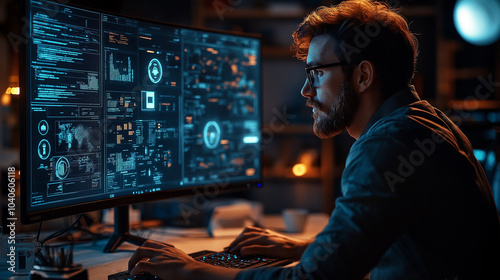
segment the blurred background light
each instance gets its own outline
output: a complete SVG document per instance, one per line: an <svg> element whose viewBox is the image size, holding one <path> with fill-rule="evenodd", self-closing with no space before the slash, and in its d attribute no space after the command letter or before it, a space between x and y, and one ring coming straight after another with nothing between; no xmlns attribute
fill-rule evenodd
<svg viewBox="0 0 500 280"><path fill-rule="evenodd" d="M306 174L307 170L307 166L305 164L301 163L298 163L293 166L292 171L295 176L302 176Z"/></svg>
<svg viewBox="0 0 500 280"><path fill-rule="evenodd" d="M19 95L20 93L20 87L16 86L18 87L8 87L5 92L5 94L15 95Z"/></svg>
<svg viewBox="0 0 500 280"><path fill-rule="evenodd" d="M466 41L474 45L483 46L491 44L497 41L500 36L500 0L457 0L454 10L454 23L457 30L461 37Z"/></svg>

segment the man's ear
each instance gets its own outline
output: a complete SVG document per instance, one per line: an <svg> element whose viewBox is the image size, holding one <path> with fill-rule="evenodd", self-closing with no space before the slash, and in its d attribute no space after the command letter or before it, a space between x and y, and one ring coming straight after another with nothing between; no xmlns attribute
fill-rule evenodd
<svg viewBox="0 0 500 280"><path fill-rule="evenodd" d="M353 75L353 85L357 90L357 91L361 93L365 92L369 89L374 86L375 80L376 71L373 62L366 60L362 60L354 70Z"/></svg>

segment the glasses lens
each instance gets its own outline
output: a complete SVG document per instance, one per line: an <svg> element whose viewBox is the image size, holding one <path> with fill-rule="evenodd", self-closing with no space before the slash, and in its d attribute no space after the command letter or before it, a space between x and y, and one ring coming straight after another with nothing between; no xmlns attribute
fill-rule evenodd
<svg viewBox="0 0 500 280"><path fill-rule="evenodd" d="M314 82L314 75L312 70L308 70L306 71L308 82L309 82L309 86L312 88L313 88Z"/></svg>

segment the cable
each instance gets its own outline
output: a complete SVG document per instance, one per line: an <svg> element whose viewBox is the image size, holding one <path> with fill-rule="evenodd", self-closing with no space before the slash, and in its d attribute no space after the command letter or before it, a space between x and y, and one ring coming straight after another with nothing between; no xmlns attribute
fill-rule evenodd
<svg viewBox="0 0 500 280"><path fill-rule="evenodd" d="M72 224L67 228L56 232L50 235L41 242L41 246L42 245L49 240L57 237L65 233L74 227L83 216L85 214L80 214Z"/></svg>
<svg viewBox="0 0 500 280"><path fill-rule="evenodd" d="M37 235L36 241L39 242L40 238L40 235L42 226L42 222L40 222Z"/></svg>

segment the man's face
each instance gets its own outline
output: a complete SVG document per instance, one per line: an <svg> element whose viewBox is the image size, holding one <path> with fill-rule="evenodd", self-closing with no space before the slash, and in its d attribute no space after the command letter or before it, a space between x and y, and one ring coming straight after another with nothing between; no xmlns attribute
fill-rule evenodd
<svg viewBox="0 0 500 280"><path fill-rule="evenodd" d="M312 88L307 81L302 89L301 94L308 99L306 104L313 108L313 112L314 124L313 128L314 132L318 137L323 138L332 137L339 134L345 130L352 122L354 115L357 110L359 101L351 86L350 80L346 78L342 70L341 66L335 66L313 70L315 79ZM308 67L328 64L340 61L334 51L337 43L336 40L326 33L313 38L309 47L307 62Z"/></svg>

